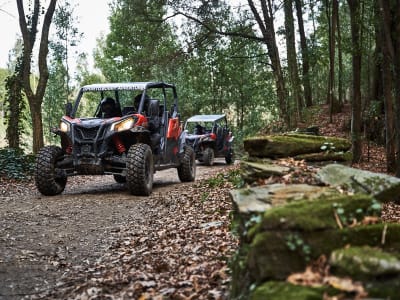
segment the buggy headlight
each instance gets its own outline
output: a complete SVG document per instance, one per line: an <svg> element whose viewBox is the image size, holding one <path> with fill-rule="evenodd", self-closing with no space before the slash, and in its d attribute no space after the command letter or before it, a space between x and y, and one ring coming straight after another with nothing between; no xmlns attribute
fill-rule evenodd
<svg viewBox="0 0 400 300"><path fill-rule="evenodd" d="M110 130L118 132L127 130L132 129L135 123L135 119L133 118L127 118L122 121L112 124Z"/></svg>
<svg viewBox="0 0 400 300"><path fill-rule="evenodd" d="M70 124L66 122L62 121L60 123L60 131L66 133L70 131Z"/></svg>

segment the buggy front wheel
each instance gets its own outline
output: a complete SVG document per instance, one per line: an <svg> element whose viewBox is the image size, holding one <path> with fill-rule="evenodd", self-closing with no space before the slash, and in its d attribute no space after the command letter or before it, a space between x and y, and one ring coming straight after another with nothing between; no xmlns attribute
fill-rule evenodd
<svg viewBox="0 0 400 300"><path fill-rule="evenodd" d="M128 152L127 157L126 163L127 167L126 182L130 192L132 195L143 196L148 196L151 194L153 185L153 175L154 171L152 151L149 145L141 143L139 143L131 146Z"/></svg>
<svg viewBox="0 0 400 300"><path fill-rule="evenodd" d="M35 167L35 184L40 193L46 196L53 196L59 194L63 192L66 186L67 178L65 171L56 167L57 161L61 159L63 152L61 148L57 146L46 146L37 153Z"/></svg>
<svg viewBox="0 0 400 300"><path fill-rule="evenodd" d="M181 160L180 164L177 169L178 173L178 176L181 182L190 182L195 180L196 170L195 154L193 148L189 146L186 146L184 150L183 156Z"/></svg>

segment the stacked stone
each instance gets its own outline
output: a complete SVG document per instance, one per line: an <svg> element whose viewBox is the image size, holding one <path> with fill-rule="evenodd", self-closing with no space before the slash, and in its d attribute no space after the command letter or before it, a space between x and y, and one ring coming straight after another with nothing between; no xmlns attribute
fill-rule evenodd
<svg viewBox="0 0 400 300"><path fill-rule="evenodd" d="M240 248L232 263L232 280L231 299L322 299L327 296L362 297L381 299L400 299L400 224L384 223L380 217L382 203L393 201L400 201L400 179L383 174L364 171L337 164L327 164L316 173L316 180L321 186L302 184L277 184L258 186L251 184L269 176L283 176L291 172L290 168L275 165L273 159L277 151L269 152L265 149L277 149L270 146L273 139L269 136L267 142L258 137L256 151L249 151L254 145L254 139L246 140L244 145L250 155L249 162L242 162L244 180L249 186L231 192L231 197L235 208L233 224L240 238ZM318 273L311 266L317 266L326 268ZM307 148L311 142L305 141L306 146L297 145L296 148ZM306 279L310 274L314 277L310 284ZM288 147L280 141L280 147ZM257 150L257 157L253 155ZM319 274L321 278L315 278Z"/></svg>

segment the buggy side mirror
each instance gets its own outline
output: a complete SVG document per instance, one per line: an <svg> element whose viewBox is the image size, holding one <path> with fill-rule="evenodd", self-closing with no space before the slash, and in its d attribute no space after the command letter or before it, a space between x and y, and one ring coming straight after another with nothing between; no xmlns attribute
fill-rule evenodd
<svg viewBox="0 0 400 300"><path fill-rule="evenodd" d="M65 112L66 116L71 117L72 109L72 104L71 102L67 102L65 106Z"/></svg>

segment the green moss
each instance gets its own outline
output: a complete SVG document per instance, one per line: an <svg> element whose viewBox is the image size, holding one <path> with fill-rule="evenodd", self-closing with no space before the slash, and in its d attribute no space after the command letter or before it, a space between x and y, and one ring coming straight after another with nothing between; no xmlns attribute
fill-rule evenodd
<svg viewBox="0 0 400 300"><path fill-rule="evenodd" d="M390 275L396 275L400 276L400 261L395 255L382 251L381 249L366 246L362 247L349 247L333 251L330 258L331 271L340 275L346 276L350 276L355 279L375 278L379 276Z"/></svg>
<svg viewBox="0 0 400 300"><path fill-rule="evenodd" d="M334 229L339 227L338 223L335 217L335 212L341 219L344 226L348 223L352 222L353 218L360 220L369 212L371 207L377 203L373 198L367 195L353 195L355 196L323 197L313 201L303 200L290 203L282 207L275 207L265 212L261 224L257 230L281 229L285 229L305 231L310 231L326 229Z"/></svg>
<svg viewBox="0 0 400 300"><path fill-rule="evenodd" d="M244 147L246 151L248 151L250 156L275 158L276 157L281 157L294 156L306 153L322 152L323 145L329 144L331 150L338 151L346 151L350 149L351 145L349 141L345 139L339 138L320 136L316 136L304 134L292 134L261 136L248 138L244 140Z"/></svg>
<svg viewBox="0 0 400 300"><path fill-rule="evenodd" d="M348 245L353 246L362 246L367 245L373 247L378 247L390 253L395 253L399 254L400 244L400 224L387 224L385 244L381 244L382 233L386 224L374 224L376 225L362 226L351 228L322 230L305 232L303 231L279 230L271 230L258 233L254 238L249 248L247 256L247 267L253 281L258 282L266 280L283 280L291 273L303 271L310 259L316 259L323 254L329 257L332 251L342 248ZM296 244L296 240L301 241L293 248L290 243Z"/></svg>
<svg viewBox="0 0 400 300"><path fill-rule="evenodd" d="M309 162L328 161L347 161L347 162L352 160L352 153L348 151L344 152L323 152L304 154L295 156L294 159L299 160L304 160Z"/></svg>
<svg viewBox="0 0 400 300"><path fill-rule="evenodd" d="M289 283L283 282L269 281L271 282L267 282L255 289L250 298L252 300L287 300L291 299L302 300L321 300L323 297L323 288L316 288L294 285Z"/></svg>
<svg viewBox="0 0 400 300"><path fill-rule="evenodd" d="M363 283L370 298L387 299L399 299L400 283L400 277L398 276L394 278L382 278L379 280L371 281L367 281L363 282Z"/></svg>

